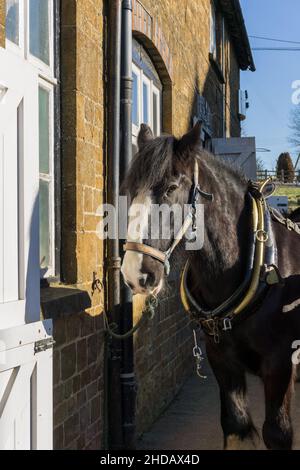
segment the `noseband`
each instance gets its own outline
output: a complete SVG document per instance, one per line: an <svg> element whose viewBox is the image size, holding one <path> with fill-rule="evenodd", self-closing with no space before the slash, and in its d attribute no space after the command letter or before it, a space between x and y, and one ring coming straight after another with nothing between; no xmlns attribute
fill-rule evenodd
<svg viewBox="0 0 300 470"><path fill-rule="evenodd" d="M165 270L165 274L169 276L170 268L169 260L176 247L182 239L191 225L193 232L196 231L196 209L198 201L201 196L210 201L213 201L213 195L202 191L199 184L199 170L197 160L195 163L193 178L193 183L190 190L189 203L189 211L183 222L183 223L177 234L173 237L171 245L165 252L142 243L127 241L124 246L124 251L132 251L149 256L163 264Z"/></svg>

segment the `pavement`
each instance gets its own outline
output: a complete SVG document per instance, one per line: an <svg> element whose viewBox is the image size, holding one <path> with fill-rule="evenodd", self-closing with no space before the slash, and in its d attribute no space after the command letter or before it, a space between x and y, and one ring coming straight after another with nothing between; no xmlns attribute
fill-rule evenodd
<svg viewBox="0 0 300 470"><path fill-rule="evenodd" d="M221 450L223 445L223 437L220 422L220 407L218 386L206 359L204 369L207 376L206 380L201 379L195 374L188 379L169 407L141 438L138 444L138 448L144 450ZM254 422L260 435L264 418L264 396L262 383L256 376L247 376L249 405ZM300 449L300 383L296 383L292 407L292 416L294 428L294 449ZM261 450L266 449L261 438L256 448Z"/></svg>

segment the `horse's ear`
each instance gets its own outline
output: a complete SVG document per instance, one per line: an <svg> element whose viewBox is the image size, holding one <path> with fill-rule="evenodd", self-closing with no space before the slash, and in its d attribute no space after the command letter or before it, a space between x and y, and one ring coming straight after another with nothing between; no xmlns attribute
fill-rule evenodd
<svg viewBox="0 0 300 470"><path fill-rule="evenodd" d="M145 145L145 144L153 139L153 134L151 128L146 124L141 124L141 125L137 140L139 150L140 149Z"/></svg>
<svg viewBox="0 0 300 470"><path fill-rule="evenodd" d="M183 153L188 149L193 149L200 144L201 140L201 136L202 122L198 121L191 130L180 139L175 142L175 150L179 152L179 153Z"/></svg>

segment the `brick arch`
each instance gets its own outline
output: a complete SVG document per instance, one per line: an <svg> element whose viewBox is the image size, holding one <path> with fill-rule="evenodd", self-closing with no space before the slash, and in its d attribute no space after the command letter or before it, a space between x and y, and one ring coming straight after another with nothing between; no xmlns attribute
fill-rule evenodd
<svg viewBox="0 0 300 470"><path fill-rule="evenodd" d="M172 96L173 72L173 63L171 51L166 41L162 30L157 20L153 17L150 14L138 0L133 0L133 20L132 25L133 35L143 46L149 55L157 71L163 86L162 98L163 114L162 124L163 132L172 133L173 129Z"/></svg>

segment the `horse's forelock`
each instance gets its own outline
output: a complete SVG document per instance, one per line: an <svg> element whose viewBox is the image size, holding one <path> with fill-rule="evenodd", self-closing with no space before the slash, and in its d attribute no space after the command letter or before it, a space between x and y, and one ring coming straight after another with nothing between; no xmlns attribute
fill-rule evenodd
<svg viewBox="0 0 300 470"><path fill-rule="evenodd" d="M200 169L209 168L211 173L217 178L223 175L224 179L234 181L243 191L247 184L246 179L241 170L234 165L217 158L197 145L193 150L188 148L182 153L176 150L177 139L173 136L168 135L164 135L148 141L142 146L134 157L128 173L122 187L122 191L130 193L131 196L135 196L139 193L148 191L158 187L162 188L166 188L171 181L173 174L187 174L190 178L194 169L194 164L189 164L194 162L195 157L198 157L202 163Z"/></svg>
<svg viewBox="0 0 300 470"><path fill-rule="evenodd" d="M174 137L170 136L160 136L148 142L140 148L138 152L134 157L125 181L124 184L124 189L132 193L136 193L137 191L144 192L157 186L166 183L171 177L173 165L173 157Z"/></svg>

